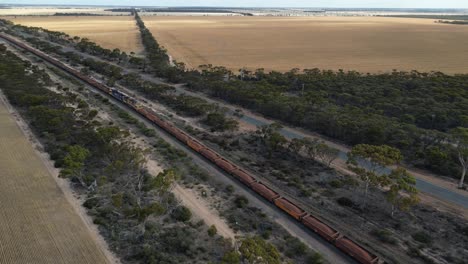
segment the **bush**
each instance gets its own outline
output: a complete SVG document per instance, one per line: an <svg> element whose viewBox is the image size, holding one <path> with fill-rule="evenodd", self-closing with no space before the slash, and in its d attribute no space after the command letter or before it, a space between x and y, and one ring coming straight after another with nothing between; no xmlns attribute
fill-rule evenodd
<svg viewBox="0 0 468 264"><path fill-rule="evenodd" d="M339 205L354 208L352 207L356 207L355 206L354 202L350 199L346 197L341 197L336 200Z"/></svg>
<svg viewBox="0 0 468 264"><path fill-rule="evenodd" d="M240 262L240 254L238 252L234 251L229 251L223 256L222 260L222 264L239 264Z"/></svg>
<svg viewBox="0 0 468 264"><path fill-rule="evenodd" d="M233 193L235 189L234 190L234 186L230 185L229 184L226 188L226 191L230 194L232 194Z"/></svg>
<svg viewBox="0 0 468 264"><path fill-rule="evenodd" d="M340 188L344 185L343 184L341 181L337 180L333 180L330 182L330 186L334 188Z"/></svg>
<svg viewBox="0 0 468 264"><path fill-rule="evenodd" d="M294 237L290 236L289 235L286 239L285 243L287 248L285 253L287 257L301 256L305 254L307 250L307 246L298 239Z"/></svg>
<svg viewBox="0 0 468 264"><path fill-rule="evenodd" d="M323 256L318 253L313 253L315 254L311 254L306 257L306 263L309 264L322 264L323 262Z"/></svg>
<svg viewBox="0 0 468 264"><path fill-rule="evenodd" d="M190 220L192 216L192 214L190 210L184 206L180 206L173 210L173 211L171 215L175 220L183 222L186 222Z"/></svg>
<svg viewBox="0 0 468 264"><path fill-rule="evenodd" d="M394 244L396 244L397 240L393 238L392 234L389 230L385 229L381 229L381 230L376 229L374 230L370 233L381 241L385 243Z"/></svg>
<svg viewBox="0 0 468 264"><path fill-rule="evenodd" d="M427 233L423 231L418 231L412 235L412 238L416 241L425 244L430 244L432 243L432 239L430 235Z"/></svg>
<svg viewBox="0 0 468 264"><path fill-rule="evenodd" d="M238 209L239 208L243 208L248 205L249 201L248 200L245 196L237 196L234 201L234 202Z"/></svg>
<svg viewBox="0 0 468 264"><path fill-rule="evenodd" d="M211 225L207 231L209 236L212 237L216 235L217 233L217 229L215 225Z"/></svg>

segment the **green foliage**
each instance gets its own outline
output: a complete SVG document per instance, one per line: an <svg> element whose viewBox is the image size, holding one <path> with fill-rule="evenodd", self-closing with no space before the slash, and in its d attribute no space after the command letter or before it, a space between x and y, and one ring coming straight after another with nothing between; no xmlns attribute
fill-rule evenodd
<svg viewBox="0 0 468 264"><path fill-rule="evenodd" d="M468 168L468 128L462 127L457 127L451 131L452 140L453 140L457 150L458 158L462 173L461 174L459 184L459 188L463 188L464 186L464 181Z"/></svg>
<svg viewBox="0 0 468 264"><path fill-rule="evenodd" d="M239 253L235 251L229 251L223 256L221 264L237 264L241 263L241 257Z"/></svg>
<svg viewBox="0 0 468 264"><path fill-rule="evenodd" d="M116 207L120 207L118 208L122 207L123 203L124 194L123 193L120 193L116 194L111 197L112 199L112 204Z"/></svg>
<svg viewBox="0 0 468 264"><path fill-rule="evenodd" d="M337 199L337 203L342 206L350 207L351 208L355 207L355 206L354 202L350 199L346 197L341 197Z"/></svg>
<svg viewBox="0 0 468 264"><path fill-rule="evenodd" d="M136 207L134 210L134 212L138 219L141 221L145 220L148 216L153 215L163 215L166 211L166 210L161 204L157 202L154 202L142 208Z"/></svg>
<svg viewBox="0 0 468 264"><path fill-rule="evenodd" d="M211 225L207 231L208 235L211 237L215 236L217 233L217 229L215 225Z"/></svg>
<svg viewBox="0 0 468 264"><path fill-rule="evenodd" d="M212 131L224 131L228 130L229 131L236 130L238 127L238 122L235 120L230 118L226 118L225 114L220 112L212 112L207 115L205 120L204 121L205 124L211 127Z"/></svg>
<svg viewBox="0 0 468 264"><path fill-rule="evenodd" d="M190 220L192 216L192 214L190 210L184 206L179 206L175 209L174 209L171 215L175 220L183 222L186 222Z"/></svg>
<svg viewBox="0 0 468 264"><path fill-rule="evenodd" d="M248 205L249 201L245 196L241 195L237 196L234 200L234 202L238 209L239 208L243 208Z"/></svg>
<svg viewBox="0 0 468 264"><path fill-rule="evenodd" d="M364 144L360 144L353 147L352 149L348 154L348 160L347 162L350 169L358 175L365 184L365 198L367 198L368 188L371 186L381 186L384 178L378 171L388 166L396 164L402 159L401 154L398 149L387 146L376 146ZM370 164L365 164L366 160Z"/></svg>
<svg viewBox="0 0 468 264"><path fill-rule="evenodd" d="M432 242L432 237L427 233L423 231L419 231L411 235L414 240L424 244L431 244Z"/></svg>
<svg viewBox="0 0 468 264"><path fill-rule="evenodd" d="M383 186L389 187L389 191L385 194L388 201L392 204L392 215L393 215L395 207L401 210L407 210L413 205L417 204L419 201L418 195L417 197L418 192L416 188L416 181L414 177L410 175L405 169L401 168L393 169L390 174L386 175L383 181Z"/></svg>
<svg viewBox="0 0 468 264"><path fill-rule="evenodd" d="M273 151L276 151L287 142L287 139L279 132L282 127L280 124L276 123L272 123L272 124L263 126L255 133L259 134L264 143L268 148L269 152L269 155L271 155Z"/></svg>
<svg viewBox="0 0 468 264"><path fill-rule="evenodd" d="M324 260L322 256L318 253L314 253L306 257L306 264L320 264L324 263Z"/></svg>
<svg viewBox="0 0 468 264"><path fill-rule="evenodd" d="M281 262L280 254L276 248L272 244L268 243L260 237L251 237L243 240L239 250L243 258L249 261L249 263L267 264L280 264Z"/></svg>
<svg viewBox="0 0 468 264"><path fill-rule="evenodd" d="M65 177L72 176L78 176L81 172L84 166L84 163L87 158L90 154L89 150L81 146L77 145L72 145L74 146L68 146L67 151L68 152L63 160L63 164L64 168L61 172L61 176Z"/></svg>
<svg viewBox="0 0 468 264"><path fill-rule="evenodd" d="M392 244L396 244L397 242L397 241L393 236L392 232L386 229L375 229L370 233L381 241L385 243Z"/></svg>
<svg viewBox="0 0 468 264"><path fill-rule="evenodd" d="M167 169L165 170L154 177L147 177L143 188L145 191L155 190L159 192L168 192L174 183L179 177L175 171L175 170L171 169Z"/></svg>
<svg viewBox="0 0 468 264"><path fill-rule="evenodd" d="M285 246L286 248L285 255L291 258L295 256L301 256L305 254L307 250L307 246L298 239L296 237L288 236L285 240Z"/></svg>

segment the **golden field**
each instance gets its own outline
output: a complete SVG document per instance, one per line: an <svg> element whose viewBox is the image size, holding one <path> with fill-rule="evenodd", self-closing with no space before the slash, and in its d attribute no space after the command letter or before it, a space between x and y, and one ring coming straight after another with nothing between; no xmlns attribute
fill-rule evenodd
<svg viewBox="0 0 468 264"><path fill-rule="evenodd" d="M0 263L4 264L25 263L47 264L52 263L71 263L82 264L109 263L107 259L83 221L66 199L64 194L28 141L9 114L2 100L0 100L0 227Z"/></svg>
<svg viewBox="0 0 468 264"><path fill-rule="evenodd" d="M117 12L105 11L105 8L59 8L51 6L52 7L36 7L32 6L30 7L26 6L24 7L20 7L8 8L0 9L0 16L19 16L34 15L36 16L53 15L57 13L83 13L103 15L128 15L128 12Z"/></svg>
<svg viewBox="0 0 468 264"><path fill-rule="evenodd" d="M356 70L363 72L386 72L394 69L428 71L436 70L448 73L468 73L468 26L439 24L430 19L389 18L379 17L201 17L143 16L145 23L160 43L167 48L171 56L178 61L182 61L192 68L204 64L210 64L224 66L236 71L245 66L249 69L265 68L267 70L287 71L293 68L308 68Z"/></svg>
<svg viewBox="0 0 468 264"><path fill-rule="evenodd" d="M3 17L17 24L28 26L41 27L50 30L64 32L72 36L86 37L104 47L109 49L120 48L122 51L139 53L143 50L141 42L140 34L133 16L44 16L19 16L17 17Z"/></svg>

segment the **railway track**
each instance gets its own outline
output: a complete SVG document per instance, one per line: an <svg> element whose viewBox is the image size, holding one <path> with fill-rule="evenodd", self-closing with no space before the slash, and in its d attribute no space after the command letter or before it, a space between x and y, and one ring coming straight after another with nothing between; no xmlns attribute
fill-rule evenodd
<svg viewBox="0 0 468 264"><path fill-rule="evenodd" d="M145 106L137 99L123 92L118 89L109 87L92 78L85 76L75 69L66 65L42 52L35 49L1 32L0 37L17 46L41 58L51 64L66 72L106 94L112 97L125 105L178 140L186 146L198 153L222 170L235 178L254 192L261 196L281 210L300 222L304 226L359 262L365 264L374 264L383 262L379 257L351 239L343 235L338 231L321 220L313 214L305 210L293 199L287 197L281 192L274 190L269 183L262 178L254 175L240 166L232 162L188 134L171 123L161 118L151 109Z"/></svg>

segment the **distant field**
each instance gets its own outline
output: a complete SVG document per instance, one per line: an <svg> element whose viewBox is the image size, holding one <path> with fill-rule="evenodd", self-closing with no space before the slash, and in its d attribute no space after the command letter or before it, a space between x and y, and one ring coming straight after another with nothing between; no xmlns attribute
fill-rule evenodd
<svg viewBox="0 0 468 264"><path fill-rule="evenodd" d="M91 234L79 216L65 198L64 194L57 184L7 111L3 103L0 99L0 223L0 263L4 264L29 263L47 264L52 263L69 263L84 264L108 263L103 252L92 238Z"/></svg>
<svg viewBox="0 0 468 264"><path fill-rule="evenodd" d="M104 8L68 8L46 7L24 7L22 8L18 7L10 8L0 9L0 16L6 16L4 15L10 16L39 15L53 15L56 13L87 13L103 15L116 15L129 14L127 13L104 11Z"/></svg>
<svg viewBox="0 0 468 264"><path fill-rule="evenodd" d="M88 38L104 47L111 49L118 48L124 51L138 53L142 51L142 45L140 39L140 35L133 16L75 16L71 17L39 16L31 16L21 17L4 17L15 23L30 26L40 27L52 30L64 32L70 35L84 37Z"/></svg>
<svg viewBox="0 0 468 264"><path fill-rule="evenodd" d="M167 48L173 59L187 63L189 67L197 67L202 64L222 65L236 71L245 66L249 69L263 68L270 70L288 71L292 68L309 68L357 70L363 72L377 72L390 71L394 69L427 71L438 70L447 73L468 73L468 27L455 25L437 24L432 20L423 19L375 17L177 17L143 16L144 21L160 43Z"/></svg>

